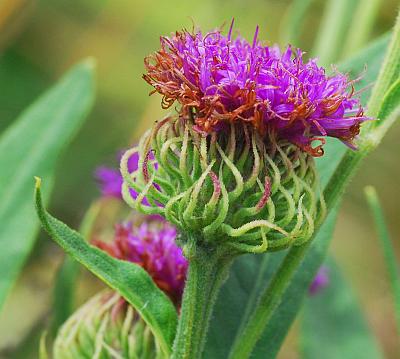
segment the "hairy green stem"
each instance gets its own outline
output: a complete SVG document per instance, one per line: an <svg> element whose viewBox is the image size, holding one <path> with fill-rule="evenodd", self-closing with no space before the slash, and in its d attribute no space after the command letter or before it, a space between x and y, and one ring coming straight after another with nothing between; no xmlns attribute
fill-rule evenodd
<svg viewBox="0 0 400 359"><path fill-rule="evenodd" d="M193 249L193 253L189 253L189 266L177 332L174 343L172 359L200 359L204 346L207 332L212 311L214 305L220 288L227 277L233 259L233 255L227 255L214 249L203 248L198 245Z"/></svg>

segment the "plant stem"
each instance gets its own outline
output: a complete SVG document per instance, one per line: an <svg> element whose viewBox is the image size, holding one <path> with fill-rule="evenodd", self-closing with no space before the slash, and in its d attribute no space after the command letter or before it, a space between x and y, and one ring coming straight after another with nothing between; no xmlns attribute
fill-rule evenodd
<svg viewBox="0 0 400 359"><path fill-rule="evenodd" d="M200 358L203 350L210 319L215 302L220 288L227 277L230 266L233 260L233 256L219 251L201 247L197 244L193 254L189 256L189 266L177 332L174 343L172 359L196 359Z"/></svg>
<svg viewBox="0 0 400 359"><path fill-rule="evenodd" d="M252 314L245 328L236 338L231 351L230 359L243 359L249 357L256 343L260 337L270 317L281 302L282 296L288 285L293 274L300 264L304 257L311 242L310 241L302 245L291 249L280 266L277 272L279 275L274 276L271 283L261 295L258 305Z"/></svg>

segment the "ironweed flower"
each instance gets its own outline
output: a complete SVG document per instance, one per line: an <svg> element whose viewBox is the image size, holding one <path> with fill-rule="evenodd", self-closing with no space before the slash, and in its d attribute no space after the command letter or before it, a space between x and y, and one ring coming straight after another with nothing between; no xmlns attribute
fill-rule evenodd
<svg viewBox="0 0 400 359"><path fill-rule="evenodd" d="M138 146L126 152L121 161L121 171L124 177L123 196L129 205L147 214L161 214L181 231L181 242L187 250L193 242L224 246L237 253L276 250L304 243L311 237L318 222L325 214L325 205L319 187L314 158L322 155L326 136L336 137L352 148L361 123L366 120L358 100L354 96L353 83L343 74L327 76L324 69L317 66L316 60L303 61L303 53L290 47L281 52L277 46L265 46L259 41L257 29L252 44L240 37L232 39L232 26L226 37L219 30L203 35L200 31L193 33L186 31L178 32L170 37L161 37L161 49L144 60L147 72L143 78L163 96L162 106L166 108L177 102L177 112L154 125L142 138ZM131 172L128 165L131 156L139 154L138 168ZM132 199L128 192L132 189L138 193L137 199ZM143 206L145 198L150 206ZM313 146L314 141L320 141L319 145Z"/></svg>

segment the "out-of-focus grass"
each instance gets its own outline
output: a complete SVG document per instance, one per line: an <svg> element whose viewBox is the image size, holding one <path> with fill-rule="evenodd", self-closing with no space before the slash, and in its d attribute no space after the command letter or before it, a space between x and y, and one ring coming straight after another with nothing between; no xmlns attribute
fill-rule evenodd
<svg viewBox="0 0 400 359"><path fill-rule="evenodd" d="M115 163L117 151L138 139L145 128L167 113L159 109L160 97L148 97L150 88L141 78L143 71L143 57L158 48L159 34L168 34L183 27L191 28L193 23L206 31L235 19L235 28L248 38L252 38L255 26L260 24L260 37L272 43L279 41L282 24L290 0L206 0L195 2L176 0L166 1L108 0L4 0L0 4L0 51L0 131L4 129L26 105L30 102L49 84L74 62L88 55L96 57L98 62L98 96L95 108L88 121L59 164L55 195L53 199L53 212L76 228L88 204L98 193L92 175L94 168L101 163ZM382 258L376 254L379 249L363 198L362 188L367 184L372 184L379 189L389 225L395 238L399 238L400 226L398 221L400 164L398 160L400 127L399 123L391 131L380 148L365 162L349 189L340 216L333 249L339 262L357 290L368 314L368 320L384 345L388 358L396 358L396 351L400 350L394 334L394 320ZM14 346L46 314L55 268L60 259L60 252L46 241L40 241L19 284L0 317L0 350L8 345ZM313 0L297 44L309 53L326 0ZM393 23L398 0L385 0L379 12L379 18L372 35L376 37L389 29ZM282 359L296 357L293 347L294 340L290 340L281 355ZM83 296L86 288L88 281L81 287Z"/></svg>

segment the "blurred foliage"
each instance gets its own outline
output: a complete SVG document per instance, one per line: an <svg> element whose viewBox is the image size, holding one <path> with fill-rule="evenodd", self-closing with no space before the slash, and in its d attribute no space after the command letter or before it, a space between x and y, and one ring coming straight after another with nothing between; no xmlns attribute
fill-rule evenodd
<svg viewBox="0 0 400 359"><path fill-rule="evenodd" d="M235 17L235 28L248 38L252 37L256 24L260 24L260 37L278 43L290 0L205 0L198 2L175 0L166 1L114 0L0 0L0 87L0 132L13 121L19 112L76 61L87 56L94 56L98 62L98 95L94 111L58 165L56 188L52 201L53 212L76 228L89 204L98 194L92 175L94 168L102 163L115 164L117 152L139 138L141 132L152 122L165 114L159 109L160 97L147 97L150 89L141 78L143 71L143 57L157 48L159 34L168 34L183 27L190 28L195 24L206 30L229 22ZM351 283L360 294L361 301L368 315L368 320L383 346L388 358L397 358L399 344L394 332L393 310L382 258L377 254L378 246L362 195L362 188L369 183L378 188L393 238L400 238L400 224L398 220L400 164L398 160L400 127L398 123L388 135L382 145L363 165L349 189L340 215L332 250ZM0 358L18 358L16 348L32 331L36 334L48 313L51 286L61 256L60 251L47 242L40 241L26 269L0 318ZM317 31L327 0L313 0L295 44L310 53ZM398 0L384 0L380 6L378 18L370 37L375 38L389 30L394 21ZM82 299L97 288L99 284L86 274L80 287ZM293 335L281 354L281 358L296 358ZM20 358L38 355L19 347ZM395 241L394 245L399 253L399 243Z"/></svg>
<svg viewBox="0 0 400 359"><path fill-rule="evenodd" d="M378 344L365 322L363 314L360 310L357 301L357 297L342 275L340 270L333 259L329 257L325 268L329 274L329 284L318 293L308 297L305 302L301 319L302 328L301 337L301 350L303 359L319 359L321 356L321 347L324 348L324 359L351 359L355 358L372 359L382 359L383 357Z"/></svg>

